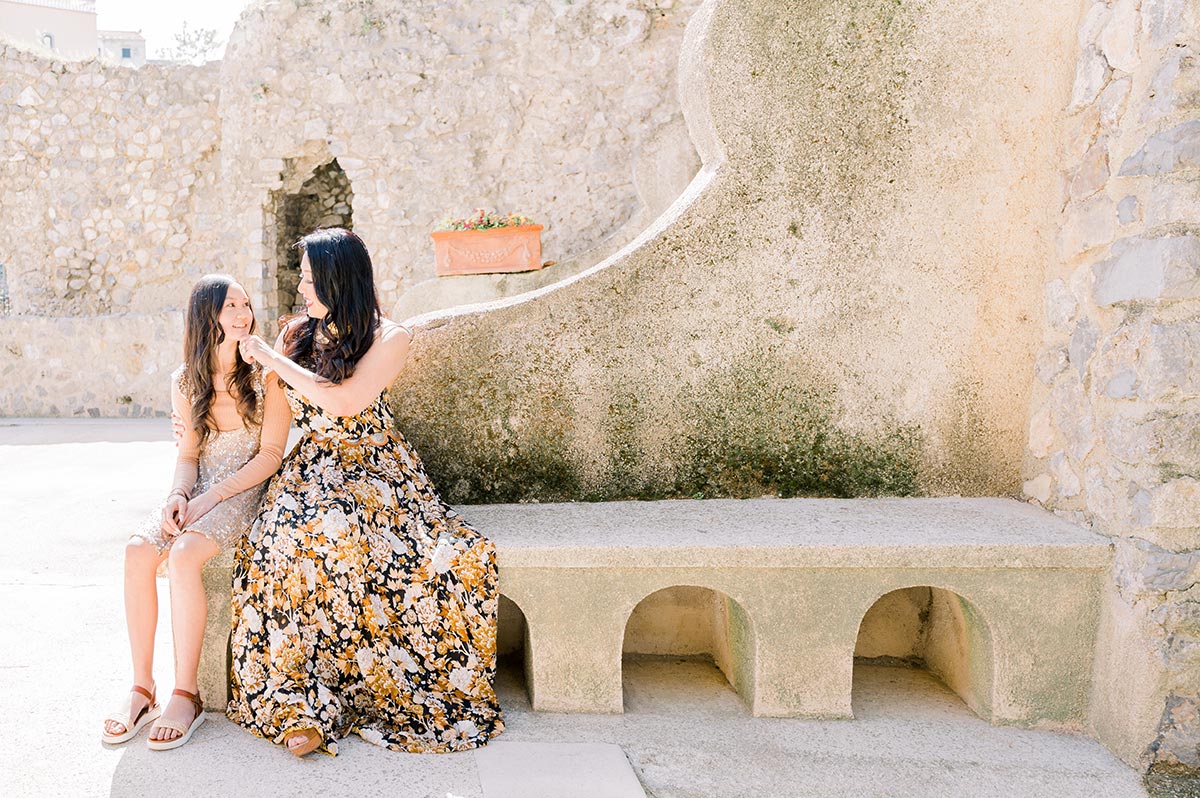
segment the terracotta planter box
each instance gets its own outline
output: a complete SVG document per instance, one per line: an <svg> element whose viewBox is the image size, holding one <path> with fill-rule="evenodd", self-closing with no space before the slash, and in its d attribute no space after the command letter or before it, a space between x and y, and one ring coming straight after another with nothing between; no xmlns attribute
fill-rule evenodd
<svg viewBox="0 0 1200 798"><path fill-rule="evenodd" d="M472 274L520 272L542 269L540 234L542 225L523 225L482 230L464 230L436 231L430 234L434 241L436 275L441 276Z"/></svg>

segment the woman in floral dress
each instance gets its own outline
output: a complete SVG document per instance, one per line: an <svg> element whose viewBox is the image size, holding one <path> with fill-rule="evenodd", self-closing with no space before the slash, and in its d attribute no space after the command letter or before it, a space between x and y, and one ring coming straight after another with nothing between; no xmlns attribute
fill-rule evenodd
<svg viewBox="0 0 1200 798"><path fill-rule="evenodd" d="M227 714L234 721L300 756L318 748L336 755L336 740L350 733L393 750L424 753L458 751L480 746L504 729L494 691L497 580L493 544L440 501L415 452L394 428L385 393L403 366L412 333L380 316L367 249L355 233L329 228L302 238L301 284L307 312L287 321L274 351L257 335L242 342L242 353L279 375L303 436L268 487L257 521L237 552L233 586L232 695Z"/></svg>

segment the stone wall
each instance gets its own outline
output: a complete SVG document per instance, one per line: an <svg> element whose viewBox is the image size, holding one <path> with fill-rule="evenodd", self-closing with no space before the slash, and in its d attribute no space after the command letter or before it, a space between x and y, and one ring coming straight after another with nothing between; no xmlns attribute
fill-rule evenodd
<svg viewBox="0 0 1200 798"><path fill-rule="evenodd" d="M184 304L187 290L198 275L228 266L221 255L233 243L221 229L222 203L216 168L220 129L217 113L217 67L147 67L138 71L104 64L96 60L70 63L50 60L6 44L0 53L0 175L0 260L4 265L11 316L90 316L117 313L154 313Z"/></svg>
<svg viewBox="0 0 1200 798"><path fill-rule="evenodd" d="M182 360L183 313L178 311L155 314L136 314L81 317L0 317L0 416L19 417L41 416L128 417L166 416L170 409L169 375Z"/></svg>
<svg viewBox="0 0 1200 798"><path fill-rule="evenodd" d="M1037 360L1024 491L1031 499L1114 538L1117 565L1103 629L1093 718L1099 737L1130 763L1200 766L1200 237L1200 11L1185 0L1093 0L1085 3L1076 50L1079 55L1064 144L1062 233L1045 284L1046 337Z"/></svg>
<svg viewBox="0 0 1200 798"><path fill-rule="evenodd" d="M643 210L636 177L670 168L656 162L690 151L676 93L676 68L684 27L699 0L609 0L598 4L551 0L467 5L440 0L409 2L259 1L243 12L222 62L201 67L149 66L135 70L106 66L97 61L60 62L4 44L0 56L0 272L0 309L7 317L0 367L22 386L0 400L0 414L125 414L126 408L107 384L72 381L78 392L44 381L40 364L23 361L21 342L44 329L43 318L96 318L181 308L196 277L211 271L229 272L246 284L263 322L286 312L294 290L294 240L312 224L350 221L371 247L385 308L393 308L409 287L434 275L430 231L441 218L482 205L529 214L544 225L544 256L561 261L635 234L628 224ZM104 324L113 348L164 347L173 359L180 341L145 338L153 323ZM72 340L41 342L41 351L86 376L90 366ZM288 200L315 195L335 200L327 207Z"/></svg>

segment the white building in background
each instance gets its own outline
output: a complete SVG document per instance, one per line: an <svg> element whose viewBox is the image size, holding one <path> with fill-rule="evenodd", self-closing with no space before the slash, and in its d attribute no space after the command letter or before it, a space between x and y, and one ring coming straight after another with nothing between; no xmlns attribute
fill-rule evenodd
<svg viewBox="0 0 1200 798"><path fill-rule="evenodd" d="M140 66L146 63L146 42L140 32L97 30L96 0L0 0L0 35L20 45L44 49L65 60L81 60L99 55L114 62L131 66Z"/></svg>
<svg viewBox="0 0 1200 798"><path fill-rule="evenodd" d="M101 54L118 63L138 67L146 64L146 45L145 40L141 33L136 31L105 31L98 31L99 50Z"/></svg>
<svg viewBox="0 0 1200 798"><path fill-rule="evenodd" d="M0 0L0 34L21 45L40 46L65 59L77 60L97 55L98 47L95 0Z"/></svg>

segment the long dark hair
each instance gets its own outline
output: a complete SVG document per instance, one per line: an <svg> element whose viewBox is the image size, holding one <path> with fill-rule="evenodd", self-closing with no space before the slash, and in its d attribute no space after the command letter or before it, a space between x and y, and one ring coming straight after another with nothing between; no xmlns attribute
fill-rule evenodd
<svg viewBox="0 0 1200 798"><path fill-rule="evenodd" d="M324 319L307 318L303 312L281 319L281 325L285 331L285 351L289 358L310 368L321 378L338 385L352 376L358 363L373 343L381 316L373 275L373 267L365 244L355 233L341 228L319 229L302 238L295 246L307 255L316 296L329 312Z"/></svg>
<svg viewBox="0 0 1200 798"><path fill-rule="evenodd" d="M212 273L201 278L192 289L186 315L184 341L184 382L189 386L185 394L190 399L193 424L202 445L217 427L212 408L216 393L212 376L220 367L217 357L218 346L226 339L218 320L230 287L237 284L233 277ZM254 366L246 362L237 352L233 371L226 378L227 388L236 400L239 414L247 425L258 423L258 400L253 385ZM255 332L256 322L252 316L250 332Z"/></svg>

